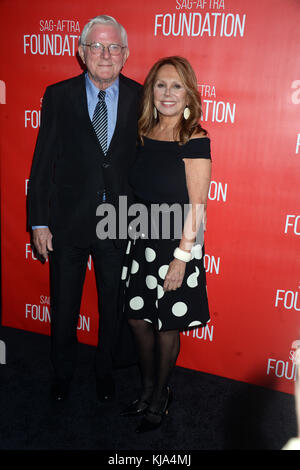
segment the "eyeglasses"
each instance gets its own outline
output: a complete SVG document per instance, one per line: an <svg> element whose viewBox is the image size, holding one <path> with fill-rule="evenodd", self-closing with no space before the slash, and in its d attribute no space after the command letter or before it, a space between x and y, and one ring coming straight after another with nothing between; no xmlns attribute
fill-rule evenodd
<svg viewBox="0 0 300 470"><path fill-rule="evenodd" d="M95 55L100 53L104 53L105 49L107 49L111 55L116 56L121 54L122 49L126 48L128 46L122 46L118 44L111 44L107 46L104 46L103 44L96 42L97 43L85 44L81 44L84 46L90 47L91 53Z"/></svg>

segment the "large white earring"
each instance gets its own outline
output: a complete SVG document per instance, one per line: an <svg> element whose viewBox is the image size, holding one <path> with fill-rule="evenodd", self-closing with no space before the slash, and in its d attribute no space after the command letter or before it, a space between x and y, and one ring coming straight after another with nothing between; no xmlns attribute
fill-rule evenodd
<svg viewBox="0 0 300 470"><path fill-rule="evenodd" d="M185 120L187 120L190 116L190 110L187 105L186 108L185 107L183 115Z"/></svg>
<svg viewBox="0 0 300 470"><path fill-rule="evenodd" d="M156 121L157 117L157 110L155 106L154 105L153 112L154 118Z"/></svg>

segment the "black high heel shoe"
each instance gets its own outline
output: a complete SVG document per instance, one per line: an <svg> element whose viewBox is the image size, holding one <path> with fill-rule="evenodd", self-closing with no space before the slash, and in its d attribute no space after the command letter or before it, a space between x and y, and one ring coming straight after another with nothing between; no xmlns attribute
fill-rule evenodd
<svg viewBox="0 0 300 470"><path fill-rule="evenodd" d="M122 411L120 412L120 416L128 417L131 416L138 416L143 415L146 411L149 405L149 404L146 400L142 400L136 399L136 400L132 402L129 406ZM146 406L141 406L144 404Z"/></svg>
<svg viewBox="0 0 300 470"><path fill-rule="evenodd" d="M136 429L136 433L143 433L155 430L161 426L164 418L168 413L168 409L170 405L172 400L172 396L171 391L169 387L167 387L167 397L163 410L159 411L151 411L150 409L146 410L145 416L143 418L140 424ZM148 414L156 417L160 417L161 418L157 421L150 421L147 417L146 413L150 413Z"/></svg>

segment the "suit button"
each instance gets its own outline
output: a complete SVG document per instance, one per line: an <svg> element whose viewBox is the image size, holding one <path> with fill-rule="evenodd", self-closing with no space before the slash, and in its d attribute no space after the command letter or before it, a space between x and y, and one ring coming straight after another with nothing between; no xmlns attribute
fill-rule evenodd
<svg viewBox="0 0 300 470"><path fill-rule="evenodd" d="M111 165L108 163L104 163L106 162L102 163L102 167L105 168L107 168Z"/></svg>

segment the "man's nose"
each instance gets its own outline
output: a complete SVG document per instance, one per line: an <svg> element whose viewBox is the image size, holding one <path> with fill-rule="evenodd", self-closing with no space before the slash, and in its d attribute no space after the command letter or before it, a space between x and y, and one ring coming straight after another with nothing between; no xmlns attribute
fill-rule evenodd
<svg viewBox="0 0 300 470"><path fill-rule="evenodd" d="M108 46L103 46L101 51L101 55L105 58L110 58L110 54L111 56Z"/></svg>

